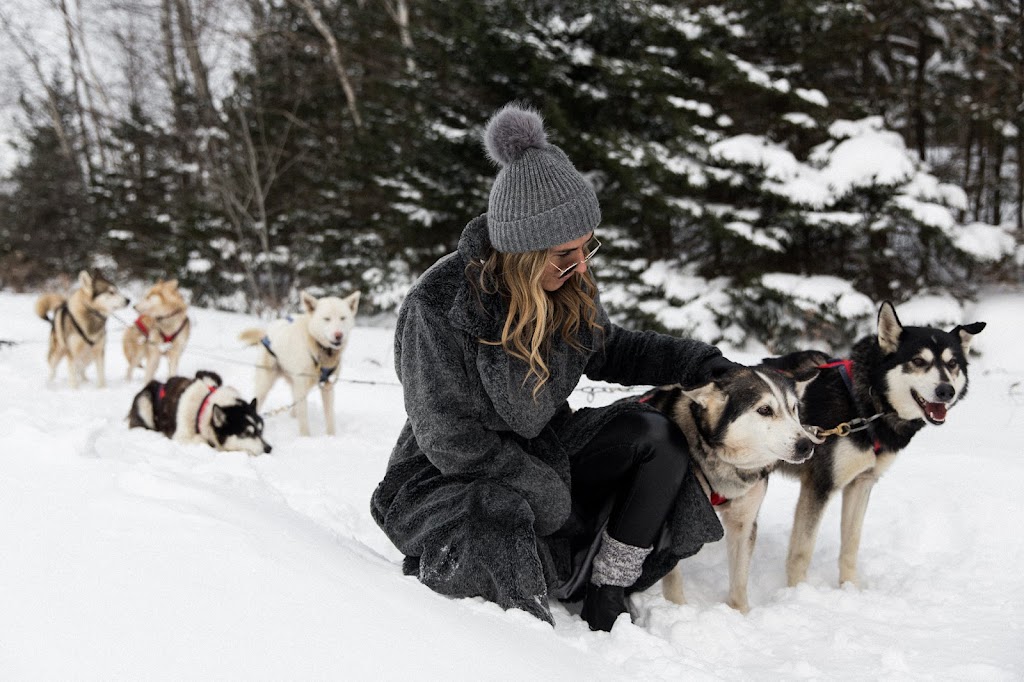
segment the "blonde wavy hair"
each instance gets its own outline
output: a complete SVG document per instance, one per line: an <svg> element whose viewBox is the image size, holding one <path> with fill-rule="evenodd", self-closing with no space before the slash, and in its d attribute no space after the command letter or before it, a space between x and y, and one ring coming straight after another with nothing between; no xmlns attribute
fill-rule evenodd
<svg viewBox="0 0 1024 682"><path fill-rule="evenodd" d="M596 284L589 272L572 274L563 286L555 292L546 292L541 285L550 257L547 250L520 253L501 253L493 250L487 259L470 263L467 267L467 276L478 291L500 295L508 301L509 309L498 341L479 340L484 344L501 346L508 354L525 362L529 367L523 385L533 379L534 385L532 392L534 399L551 376L547 361L553 335L558 332L570 347L578 351L584 350L577 337L583 324L593 331L604 329L597 323Z"/></svg>

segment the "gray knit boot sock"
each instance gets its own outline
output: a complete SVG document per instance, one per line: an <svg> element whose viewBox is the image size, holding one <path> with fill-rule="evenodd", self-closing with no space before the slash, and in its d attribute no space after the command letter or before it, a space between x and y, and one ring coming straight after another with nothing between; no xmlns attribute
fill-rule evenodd
<svg viewBox="0 0 1024 682"><path fill-rule="evenodd" d="M581 616L588 624L592 630L610 631L619 615L628 611L624 589L634 584L641 574L643 563L652 550L625 544L613 538L605 531L602 535L602 545L594 560L591 581L588 585Z"/></svg>

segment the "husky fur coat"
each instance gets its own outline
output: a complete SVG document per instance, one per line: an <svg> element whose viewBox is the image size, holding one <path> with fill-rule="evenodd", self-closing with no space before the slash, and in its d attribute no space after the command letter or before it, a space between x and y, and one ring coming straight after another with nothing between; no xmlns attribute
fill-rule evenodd
<svg viewBox="0 0 1024 682"><path fill-rule="evenodd" d="M546 598L580 599L612 500L601 518L585 518L574 512L570 491L570 463L604 424L624 411L650 409L632 400L573 412L566 401L582 376L628 385L692 383L706 376L707 363L721 355L713 346L656 333L627 331L611 323L598 300L602 334L583 329L578 337L584 352L573 351L559 336L549 354L550 379L534 400L530 386L522 386L528 367L499 347L479 340L498 341L507 306L499 296L478 293L464 275L468 260L485 258L490 249L485 214L468 223L456 251L438 261L412 287L399 313L395 339L395 366L403 388L408 419L392 453L385 476L371 498L373 519L407 558L404 569L438 592L457 597L482 596L507 608L516 606L548 620ZM723 533L716 515L691 472L633 591L647 588L668 572L679 559L696 553L704 543L719 540Z"/></svg>

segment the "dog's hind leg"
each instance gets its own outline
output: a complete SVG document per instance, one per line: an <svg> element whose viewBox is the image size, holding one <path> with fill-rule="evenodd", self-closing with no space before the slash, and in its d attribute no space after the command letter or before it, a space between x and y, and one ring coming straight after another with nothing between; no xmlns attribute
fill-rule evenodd
<svg viewBox="0 0 1024 682"><path fill-rule="evenodd" d="M742 497L729 501L728 508L722 511L728 554L728 564L730 583L728 606L744 613L749 612L748 586L751 561L757 534L757 516L767 490L767 478L761 480Z"/></svg>
<svg viewBox="0 0 1024 682"><path fill-rule="evenodd" d="M843 489L842 498L841 533L841 544L839 560L839 585L848 582L856 585L858 581L857 570L857 561L864 519L871 491L877 479L873 472L865 472L853 480Z"/></svg>
<svg viewBox="0 0 1024 682"><path fill-rule="evenodd" d="M254 378L254 390L258 410L264 407L266 398L277 377L273 369L267 367L261 364L257 366Z"/></svg>
<svg viewBox="0 0 1024 682"><path fill-rule="evenodd" d="M819 495L810 482L802 480L790 540L787 561L787 583L791 587L805 581L820 524L828 499Z"/></svg>
<svg viewBox="0 0 1024 682"><path fill-rule="evenodd" d="M56 376L57 367L65 354L64 349L59 346L54 336L51 334L47 360L49 368L48 383L52 384ZM69 368L70 366L70 358L69 360Z"/></svg>
<svg viewBox="0 0 1024 682"><path fill-rule="evenodd" d="M681 572L681 562L662 578L662 585L663 595L667 600L677 604L682 605L686 603Z"/></svg>
<svg viewBox="0 0 1024 682"><path fill-rule="evenodd" d="M325 417L326 427L326 433L329 435L335 435L335 429L334 398L333 384L329 382L320 383L321 394Z"/></svg>

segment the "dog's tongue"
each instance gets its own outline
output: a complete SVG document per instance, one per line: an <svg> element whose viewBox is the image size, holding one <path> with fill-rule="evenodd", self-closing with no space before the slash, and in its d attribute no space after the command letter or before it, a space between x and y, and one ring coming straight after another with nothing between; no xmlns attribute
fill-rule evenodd
<svg viewBox="0 0 1024 682"><path fill-rule="evenodd" d="M947 410L945 403L925 402L925 410L930 419L937 422L941 422L945 421Z"/></svg>

